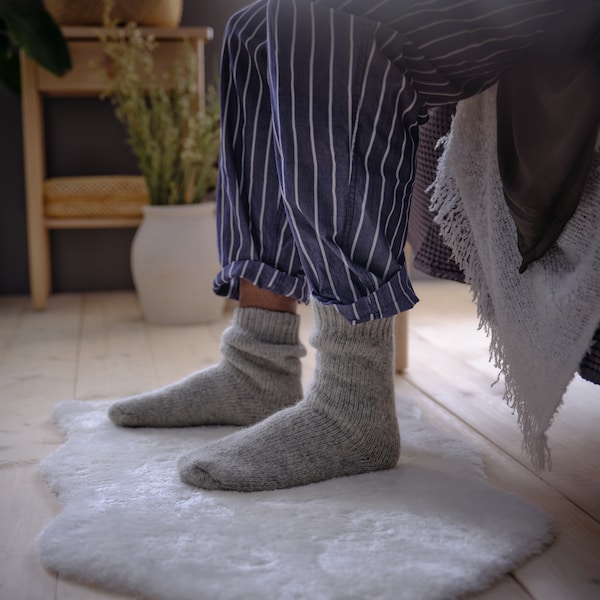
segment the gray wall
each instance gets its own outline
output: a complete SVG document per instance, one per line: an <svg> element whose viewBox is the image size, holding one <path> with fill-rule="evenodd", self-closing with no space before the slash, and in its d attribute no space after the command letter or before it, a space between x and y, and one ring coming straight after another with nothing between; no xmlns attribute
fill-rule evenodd
<svg viewBox="0 0 600 600"><path fill-rule="evenodd" d="M124 140L124 133L108 102L89 98L66 99L52 98L45 102L47 167L49 176L72 175L128 174L137 172L135 160ZM0 86L0 294L24 294L29 292L27 257L20 104L19 99ZM51 232L53 288L55 292L113 289L133 289L129 266L129 252L134 230L112 230L61 230ZM216 3L185 0L182 25L212 26L215 31L215 39L206 47L208 80L211 81L218 64L224 28L230 15L247 4L250 0L220 0Z"/></svg>

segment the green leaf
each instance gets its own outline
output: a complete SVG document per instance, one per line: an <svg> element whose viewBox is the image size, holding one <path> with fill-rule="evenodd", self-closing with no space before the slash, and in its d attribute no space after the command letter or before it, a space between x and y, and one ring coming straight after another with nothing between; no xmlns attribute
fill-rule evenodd
<svg viewBox="0 0 600 600"><path fill-rule="evenodd" d="M44 7L42 0L8 0L0 9L0 27L7 32L10 42L15 46L23 49L28 56L52 73L61 76L71 68L70 54L65 40L58 26Z"/></svg>
<svg viewBox="0 0 600 600"><path fill-rule="evenodd" d="M13 92L18 95L20 94L20 68L18 52L10 42L7 35L1 29L1 22L0 24L0 81L6 85Z"/></svg>

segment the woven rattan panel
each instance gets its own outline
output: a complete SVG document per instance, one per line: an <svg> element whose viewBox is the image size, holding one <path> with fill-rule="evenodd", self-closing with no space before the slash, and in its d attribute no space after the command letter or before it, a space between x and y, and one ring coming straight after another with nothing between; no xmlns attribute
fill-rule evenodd
<svg viewBox="0 0 600 600"><path fill-rule="evenodd" d="M181 21L183 0L116 0L110 17L120 23L133 21L142 26L169 27L177 27ZM64 25L101 25L103 21L103 2L99 0L44 0L45 6L59 24Z"/></svg>
<svg viewBox="0 0 600 600"><path fill-rule="evenodd" d="M140 217L142 213L142 206L148 203L148 195L144 179L139 176L94 176L92 177L64 177L50 178L44 182L44 192L45 216L55 218L83 218Z"/></svg>

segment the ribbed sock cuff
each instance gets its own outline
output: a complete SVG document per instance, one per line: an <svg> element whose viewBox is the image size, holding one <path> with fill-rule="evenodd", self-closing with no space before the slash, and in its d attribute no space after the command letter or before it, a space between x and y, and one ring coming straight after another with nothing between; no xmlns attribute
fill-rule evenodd
<svg viewBox="0 0 600 600"><path fill-rule="evenodd" d="M285 312L281 312L251 307L245 308L236 308L234 312L233 321L233 325L241 328L242 330L250 332L260 341L275 344L294 345L299 344L299 331L300 319L299 315Z"/></svg>
<svg viewBox="0 0 600 600"><path fill-rule="evenodd" d="M364 341L372 340L376 342L385 342L390 340L393 336L393 317L382 318L358 324L352 324L339 313L334 305L328 305L314 301L313 304L313 312L315 321L315 335L325 333L329 336L342 341L354 338Z"/></svg>

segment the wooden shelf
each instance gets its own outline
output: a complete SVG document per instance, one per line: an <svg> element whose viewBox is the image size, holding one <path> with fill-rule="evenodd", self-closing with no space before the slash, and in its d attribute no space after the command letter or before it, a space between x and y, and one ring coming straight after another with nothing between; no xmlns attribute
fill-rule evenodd
<svg viewBox="0 0 600 600"><path fill-rule="evenodd" d="M52 289L50 248L48 230L53 229L79 229L137 227L142 218L92 218L88 217L52 218L45 217L43 188L46 178L45 157L43 96L99 96L104 90L106 84L101 67L106 59L100 41L104 30L100 27L62 27L71 54L73 68L62 77L56 77L21 53L22 108L29 264L29 275L32 305L37 309L45 309ZM213 30L209 27L183 27L179 28L141 28L143 32L154 35L159 42L155 51L154 60L158 72L168 70L178 52L181 43L185 41L192 44L198 57L198 88L201 92L200 102L203 106L205 85L204 60L204 44L213 38Z"/></svg>
<svg viewBox="0 0 600 600"><path fill-rule="evenodd" d="M84 218L46 218L44 222L45 226L49 229L86 229L119 228L134 228L140 225L141 218L121 218L117 217L105 218L86 217Z"/></svg>

